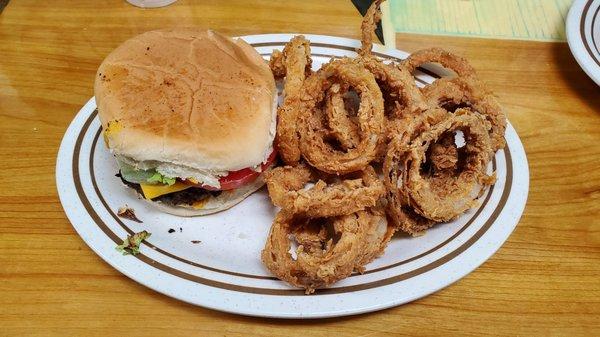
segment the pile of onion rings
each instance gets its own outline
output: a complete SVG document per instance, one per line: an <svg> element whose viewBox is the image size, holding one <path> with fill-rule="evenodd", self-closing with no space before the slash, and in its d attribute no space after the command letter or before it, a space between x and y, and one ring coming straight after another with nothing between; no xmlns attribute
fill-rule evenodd
<svg viewBox="0 0 600 337"><path fill-rule="evenodd" d="M296 36L280 51L273 51L270 63L274 76L284 82L284 101L279 108L275 146L284 165L272 170L265 175L271 201L281 209L275 219L261 257L264 264L274 275L294 286L304 288L307 294L365 270L365 265L381 255L395 232L399 230L412 235L418 235L435 224L453 220L478 203L478 199L495 180L495 175L488 172L488 166L497 151L505 146L506 117L495 97L478 78L472 66L463 58L438 48L417 51L400 63L381 60L372 54L372 34L381 15L379 7L382 1L378 0L371 5L362 23L362 45L356 58L335 58L315 71L311 70L310 42L302 36ZM415 72L428 63L440 64L456 76L441 78L421 88L415 84Z"/></svg>

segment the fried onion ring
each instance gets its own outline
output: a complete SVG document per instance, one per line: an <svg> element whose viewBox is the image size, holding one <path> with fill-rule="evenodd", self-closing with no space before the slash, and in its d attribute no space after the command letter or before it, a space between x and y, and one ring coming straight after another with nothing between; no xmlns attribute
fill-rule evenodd
<svg viewBox="0 0 600 337"><path fill-rule="evenodd" d="M414 140L417 136L433 127L433 125L437 124L450 116L449 112L442 108L436 107L428 109L419 115L401 118L391 122L388 128L390 131L391 140L397 139L395 141L404 144L408 144Z"/></svg>
<svg viewBox="0 0 600 337"><path fill-rule="evenodd" d="M401 65L405 67L409 72L414 73L417 68L427 63L439 63L446 68L451 70L461 77L469 77L477 75L474 69L466 59L462 57L447 51L440 48L431 48L429 49L423 49L413 53L409 57L402 61Z"/></svg>
<svg viewBox="0 0 600 337"><path fill-rule="evenodd" d="M373 57L363 57L361 60L364 66L373 74L383 93L386 107L386 117L389 119L413 116L427 109L427 105L423 96L416 85L413 77L405 68L392 64L386 64L379 60Z"/></svg>
<svg viewBox="0 0 600 337"><path fill-rule="evenodd" d="M280 50L277 49L273 50L269 60L269 66L272 72L274 77L279 79L285 77L286 69L285 69L283 53Z"/></svg>
<svg viewBox="0 0 600 337"><path fill-rule="evenodd" d="M421 94L410 71L404 67L393 63L389 64L384 63L380 60L371 54L372 46L372 36L377 24L381 18L381 13L380 6L383 1L378 0L373 2L369 8L362 22L361 29L362 33L361 46L358 52L363 65L374 75L384 94L389 93L386 102L386 117L390 118L403 117L416 114L426 109L427 107Z"/></svg>
<svg viewBox="0 0 600 337"><path fill-rule="evenodd" d="M363 243L364 247L361 253L357 258L355 264L355 270L362 274L365 270L364 266L372 261L376 258L382 255L389 242L396 231L396 227L388 222L383 209L376 208L372 208L371 211L377 218L377 222L373 229L369 231Z"/></svg>
<svg viewBox="0 0 600 337"><path fill-rule="evenodd" d="M320 176L305 165L301 164L295 167L278 167L269 172L266 178L268 190L273 203L289 213L312 217L328 217L353 213L375 205L386 194L383 182L379 180L373 168L368 166L364 171L341 177L332 177ZM314 183L314 186L307 187L307 183ZM328 180L333 180L329 184Z"/></svg>
<svg viewBox="0 0 600 337"><path fill-rule="evenodd" d="M478 115L464 109L460 109L406 144L406 138L397 137L391 143L384 162L384 180L388 193L388 204L391 208L390 213L396 223L406 232L414 234L427 228L435 222L444 222L455 218L473 206L476 198L478 198L484 186L490 184L492 180L486 173L488 163L493 152L485 121ZM431 144L446 134L461 130L465 137L466 145L459 150L464 152L464 162L460 166L459 171L425 178L422 172L422 164L426 162L426 153ZM406 212L407 208L413 212Z"/></svg>
<svg viewBox="0 0 600 337"><path fill-rule="evenodd" d="M447 169L451 169L455 168L458 162L458 149L455 140L454 134L448 133L449 134L442 135L438 141L432 144L429 149L429 154L431 162L435 170L442 171Z"/></svg>
<svg viewBox="0 0 600 337"><path fill-rule="evenodd" d="M370 6L364 16L361 25L361 48L357 51L359 55L364 56L370 54L372 49L373 41L373 33L375 30L377 23L381 20L381 15L380 4L386 0L375 0Z"/></svg>
<svg viewBox="0 0 600 337"><path fill-rule="evenodd" d="M301 100L300 147L303 156L310 165L322 171L333 174L344 174L364 169L371 161L377 157L378 150L384 141L384 123L383 100L380 90L372 74L365 69L362 65L351 59L344 58L325 64L319 71L307 78L304 84ZM355 148L346 150L337 148L326 141L332 132L326 129L321 117L318 106L325 98L325 93L337 80L346 83L356 91L360 98L360 105L357 113L358 127L360 131L360 141Z"/></svg>
<svg viewBox="0 0 600 337"><path fill-rule="evenodd" d="M384 216L367 211L362 211L352 214L329 218L310 218L294 216L282 210L277 214L261 256L263 262L270 271L280 279L286 281L292 285L306 289L308 295L318 288L327 286L349 276L355 270L360 270L364 266L358 264L368 260L377 254L364 254L365 242L370 242L369 238L386 221ZM291 246L290 235L294 236L299 243L295 260L290 253ZM327 225L331 226L334 235L330 237L323 230ZM383 239L387 236L376 236ZM382 243L376 247L381 248Z"/></svg>
<svg viewBox="0 0 600 337"><path fill-rule="evenodd" d="M361 25L362 39L357 58L343 58L331 61L312 74L309 42L301 36L293 38L281 52L274 50L269 64L276 79L285 77L283 105L278 109L278 122L275 146L287 166L277 168L265 174L269 195L274 205L281 208L275 219L261 255L262 261L274 275L294 286L304 288L307 294L345 278L356 272L363 273L366 265L382 253L397 229L415 235L438 223L454 219L476 204L485 187L493 183L496 175L487 175L488 165L496 150L503 147L506 117L494 97L477 78L475 71L464 58L438 48L417 51L399 64L381 60L372 53L374 29L381 18L380 4L385 0L374 0L368 10ZM421 89L417 87L413 73L426 63L437 63L457 74L437 80ZM378 175L371 164L383 161L383 179ZM290 251L294 242L298 249Z"/></svg>
<svg viewBox="0 0 600 337"><path fill-rule="evenodd" d="M354 148L359 144L360 140L359 128L356 122L356 118L351 118L357 114L347 103L344 96L348 93L348 88L346 85L343 89L338 83L334 83L328 91L325 103L325 114L327 118L327 125L331 131L331 135L339 142L341 147L346 150Z"/></svg>
<svg viewBox="0 0 600 337"><path fill-rule="evenodd" d="M493 94L487 90L483 85L474 79L456 78L450 81L439 82L437 81L423 89L423 92L427 101L430 106L439 106L451 111L459 107L465 107L484 116L490 122L491 126L490 135L494 151L504 148L505 144L504 134L506 127L506 116L502 108Z"/></svg>
<svg viewBox="0 0 600 337"><path fill-rule="evenodd" d="M411 142L415 137L428 130L433 126L449 116L449 112L442 108L432 108L413 118L404 118L389 128L394 128L394 134L405 137L403 143ZM447 169L454 169L458 161L458 151L455 143L454 134L447 134L440 137L438 141L431 144L428 155L431 162L434 168L439 171Z"/></svg>
<svg viewBox="0 0 600 337"><path fill-rule="evenodd" d="M297 163L300 159L301 155L299 147L299 139L297 131L298 115L298 108L297 104L302 86L305 80L307 74L310 74L312 61L310 55L310 43L301 34L291 39L284 48L282 53L274 52L270 63L271 68L276 75L285 75L284 94L284 101L282 105L278 110L278 124L276 132L276 138L274 144L284 162L292 165Z"/></svg>

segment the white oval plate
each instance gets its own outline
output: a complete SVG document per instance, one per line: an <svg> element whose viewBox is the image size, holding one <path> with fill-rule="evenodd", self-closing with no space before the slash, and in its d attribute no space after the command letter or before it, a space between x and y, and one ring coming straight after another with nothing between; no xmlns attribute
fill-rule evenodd
<svg viewBox="0 0 600 337"><path fill-rule="evenodd" d="M493 162L498 178L496 184L485 193L479 206L453 222L437 226L418 238L399 235L393 238L384 255L368 265L364 274L353 275L329 288L307 295L272 277L259 260L275 211L264 188L230 210L204 217L184 218L161 213L137 197L116 178L117 168L115 161L102 140L95 102L93 97L79 112L65 133L57 159L56 178L61 202L69 219L83 240L110 265L141 284L172 297L208 308L246 315L289 318L316 318L349 315L379 310L408 302L432 293L460 279L488 259L505 241L516 226L525 206L529 180L527 160L521 143L514 129L509 125L506 132L507 147L496 155ZM332 56L352 56L360 41L328 36L306 35L311 40L315 69ZM274 48L281 48L294 35L288 34L244 36L266 59ZM128 235L143 230L153 234L141 247L141 253L136 256L123 256L114 249ZM143 224L120 218L115 215L118 208L125 205L133 207ZM376 46L374 52L391 59L405 58L408 54L398 51L384 51L381 46ZM417 81L432 82L433 77L421 73Z"/></svg>
<svg viewBox="0 0 600 337"><path fill-rule="evenodd" d="M569 11L566 22L566 32L568 43L572 53L579 64L589 77L596 82L600 86L600 0L575 0L572 5Z"/></svg>

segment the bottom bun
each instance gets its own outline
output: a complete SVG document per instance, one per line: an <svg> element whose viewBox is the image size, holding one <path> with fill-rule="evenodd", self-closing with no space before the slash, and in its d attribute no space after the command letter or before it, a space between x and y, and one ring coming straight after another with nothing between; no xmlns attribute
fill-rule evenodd
<svg viewBox="0 0 600 337"><path fill-rule="evenodd" d="M154 201L145 199L147 202L156 207L163 212L179 216L189 217L206 215L216 213L230 208L239 203L251 194L261 188L265 184L263 171L263 174L259 175L256 180L249 184L239 188L231 190L223 191L216 197L211 195L208 198L202 209L197 209L187 205L179 205L175 206L165 204L159 201Z"/></svg>

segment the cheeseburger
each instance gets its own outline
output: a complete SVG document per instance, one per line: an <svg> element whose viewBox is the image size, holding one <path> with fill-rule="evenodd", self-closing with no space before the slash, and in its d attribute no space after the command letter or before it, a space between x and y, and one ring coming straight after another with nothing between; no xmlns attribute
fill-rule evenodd
<svg viewBox="0 0 600 337"><path fill-rule="evenodd" d="M186 216L211 214L231 207L264 185L263 172L273 164L275 156L272 145L275 132L277 92L273 76L268 66L255 50L241 39L232 39L212 31L189 29L171 29L147 32L124 42L105 59L99 67L95 82L95 96L106 145L116 158L119 168L118 177L142 197L166 212Z"/></svg>

